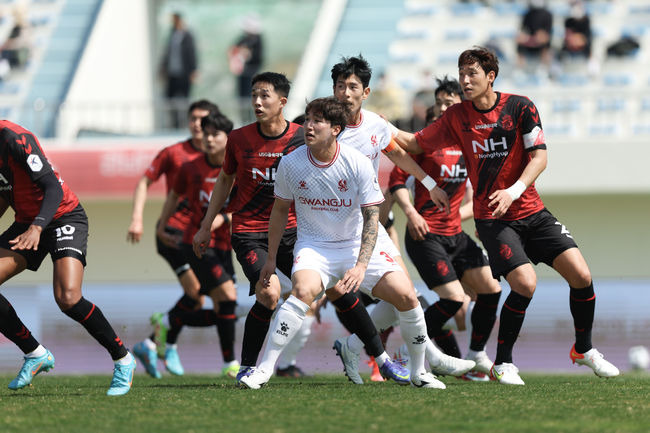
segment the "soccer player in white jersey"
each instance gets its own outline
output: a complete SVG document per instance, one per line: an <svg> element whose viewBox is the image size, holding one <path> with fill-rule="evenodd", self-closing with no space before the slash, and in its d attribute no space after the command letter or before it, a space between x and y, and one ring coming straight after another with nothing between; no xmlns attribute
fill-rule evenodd
<svg viewBox="0 0 650 433"><path fill-rule="evenodd" d="M331 69L334 97L349 106L351 113L345 128L338 137L338 142L345 146L353 147L369 158L377 176L379 168L380 156L382 152L396 165L419 180L428 189L432 201L439 209L449 211L449 201L447 195L436 183L392 138L391 130L388 123L377 114L362 108L362 104L370 93L371 70L366 60L360 55L356 57L344 58ZM439 374L461 376L476 365L473 361L456 358L446 355L430 341L427 344L426 357L433 372ZM359 359L363 344L356 334L336 340L334 347L343 362L346 374L351 381L358 384L363 383L358 371ZM394 310L380 302L370 315L379 331L386 329L394 324ZM386 248L385 253L399 264L409 277L398 248L392 243L384 227L379 225L378 239Z"/></svg>
<svg viewBox="0 0 650 433"><path fill-rule="evenodd" d="M282 158L276 174L275 191L276 198L269 222L269 248L267 260L260 274L260 284L267 285L275 271L277 250L282 237L291 205L295 205L298 231L292 272L293 294L282 304L270 326L266 349L261 362L249 376L241 378L241 383L248 388L257 389L268 382L281 350L300 328L310 304L330 286L335 285L345 292L361 290L372 296L386 300L395 306L399 312L402 336L407 343L412 362L409 382L417 387L445 389L445 385L424 369L424 350L428 340L423 312L410 281L399 265L385 251L389 245L377 240L379 206L383 198L373 167L363 155L353 148L339 145L336 138L347 122L348 106L331 97L316 99L306 106L305 141L307 145Z"/></svg>

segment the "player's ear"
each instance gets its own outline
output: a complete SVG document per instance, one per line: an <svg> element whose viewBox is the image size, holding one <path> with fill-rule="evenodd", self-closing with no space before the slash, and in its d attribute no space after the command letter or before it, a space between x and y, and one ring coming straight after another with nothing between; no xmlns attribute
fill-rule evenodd
<svg viewBox="0 0 650 433"><path fill-rule="evenodd" d="M363 89L363 98L364 100L367 99L371 91L370 87L367 87Z"/></svg>

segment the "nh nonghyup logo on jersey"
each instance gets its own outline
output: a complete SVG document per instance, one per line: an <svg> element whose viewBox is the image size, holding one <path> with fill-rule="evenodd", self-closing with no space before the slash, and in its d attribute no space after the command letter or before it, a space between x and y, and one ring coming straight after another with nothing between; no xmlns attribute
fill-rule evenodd
<svg viewBox="0 0 650 433"><path fill-rule="evenodd" d="M338 185L338 187L339 191L344 192L348 191L348 189L347 180L341 179L343 180L339 180Z"/></svg>
<svg viewBox="0 0 650 433"><path fill-rule="evenodd" d="M309 189L308 188L306 182L307 181L302 180L298 182L298 189L305 190Z"/></svg>

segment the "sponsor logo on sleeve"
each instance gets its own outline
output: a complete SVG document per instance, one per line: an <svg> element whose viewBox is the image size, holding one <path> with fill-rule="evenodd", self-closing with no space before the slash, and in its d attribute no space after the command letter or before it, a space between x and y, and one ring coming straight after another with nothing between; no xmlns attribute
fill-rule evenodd
<svg viewBox="0 0 650 433"><path fill-rule="evenodd" d="M30 168L33 172L39 172L43 167L43 163L38 155L34 154L30 154L27 159L27 163Z"/></svg>

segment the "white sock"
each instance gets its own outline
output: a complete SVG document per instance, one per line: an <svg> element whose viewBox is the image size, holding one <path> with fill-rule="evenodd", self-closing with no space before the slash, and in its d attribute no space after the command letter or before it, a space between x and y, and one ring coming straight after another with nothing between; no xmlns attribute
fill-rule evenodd
<svg viewBox="0 0 650 433"><path fill-rule="evenodd" d="M143 341L143 342L146 347L150 350L156 350L157 347L155 343L149 338L148 338Z"/></svg>
<svg viewBox="0 0 650 433"><path fill-rule="evenodd" d="M440 357L445 354L429 339L426 345L425 350L425 358L427 362L431 365L436 366L440 363Z"/></svg>
<svg viewBox="0 0 650 433"><path fill-rule="evenodd" d="M379 356L375 357L375 361L379 367L382 367L385 362L390 359L387 353L384 351Z"/></svg>
<svg viewBox="0 0 650 433"><path fill-rule="evenodd" d="M299 331L308 310L310 306L293 296L292 294L280 307L271 323L268 333L268 338L262 360L258 366L262 370L269 375L273 372L275 364L281 352L289 342Z"/></svg>
<svg viewBox="0 0 650 433"><path fill-rule="evenodd" d="M426 343L429 339L427 335L426 324L423 311L419 304L417 307L411 310L403 312L399 312L400 328L402 337L406 343L411 361L411 377L416 376L426 371L424 367L424 360Z"/></svg>
<svg viewBox="0 0 650 433"><path fill-rule="evenodd" d="M347 338L347 342L348 346L353 352L360 355L364 347L364 344L356 334L352 334Z"/></svg>
<svg viewBox="0 0 650 433"><path fill-rule="evenodd" d="M133 357L130 352L127 352L127 355L119 359L114 361L116 365L117 364L124 365L129 365L133 361Z"/></svg>
<svg viewBox="0 0 650 433"><path fill-rule="evenodd" d="M381 301L377 303L370 313L370 316L375 326L380 333L384 331L392 326L395 326L398 322L398 316L397 311L392 304L385 301Z"/></svg>
<svg viewBox="0 0 650 433"><path fill-rule="evenodd" d="M25 358L37 358L45 355L47 351L43 346L39 344L37 348L35 350L24 355Z"/></svg>
<svg viewBox="0 0 650 433"><path fill-rule="evenodd" d="M234 361L224 362L222 369L223 368L228 368L234 365L239 365L238 361L236 360L232 360Z"/></svg>
<svg viewBox="0 0 650 433"><path fill-rule="evenodd" d="M298 332L294 337L285 347L278 360L278 369L285 369L292 365L296 365L297 357L298 354L302 349L306 343L311 332L311 327L315 319L315 316L306 316Z"/></svg>
<svg viewBox="0 0 650 433"><path fill-rule="evenodd" d="M177 349L177 344L166 344L166 350L175 349Z"/></svg>

